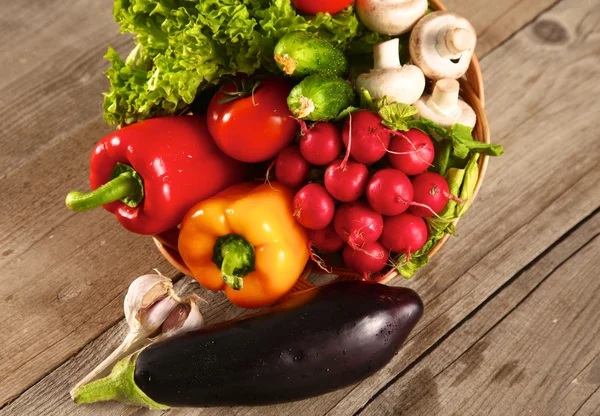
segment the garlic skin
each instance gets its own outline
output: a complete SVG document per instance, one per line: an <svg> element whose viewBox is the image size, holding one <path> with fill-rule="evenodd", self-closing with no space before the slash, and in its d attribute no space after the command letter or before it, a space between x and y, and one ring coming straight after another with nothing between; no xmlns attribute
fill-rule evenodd
<svg viewBox="0 0 600 416"><path fill-rule="evenodd" d="M173 290L173 285L171 280L163 276L152 274L147 274L139 277L132 282L125 297L124 306L125 318L132 332L137 332L145 335L146 337L157 331L173 309L180 301Z"/></svg>
<svg viewBox="0 0 600 416"><path fill-rule="evenodd" d="M169 278L156 274L149 274L138 277L130 284L124 302L124 314L130 330L120 346L116 349L91 372L76 384L70 393L72 397L79 387L107 374L116 362L151 342L149 337L159 331L163 323L180 302L180 300L173 290L173 283Z"/></svg>
<svg viewBox="0 0 600 416"><path fill-rule="evenodd" d="M476 114L472 108L465 102L459 98L459 94L460 86L459 82L453 79L443 79L436 82L432 95L425 95L413 105L419 111L415 118L424 117L444 127L450 127L457 123L471 127L475 126L477 119Z"/></svg>
<svg viewBox="0 0 600 416"><path fill-rule="evenodd" d="M425 88L425 78L421 69L414 65L407 65L401 66L399 58L399 40L396 38L385 42L380 43L374 46L374 68L368 73L359 75L356 80L356 87L358 91L365 88L373 99L381 99L386 95L389 102L395 102L407 104L412 104L420 98Z"/></svg>

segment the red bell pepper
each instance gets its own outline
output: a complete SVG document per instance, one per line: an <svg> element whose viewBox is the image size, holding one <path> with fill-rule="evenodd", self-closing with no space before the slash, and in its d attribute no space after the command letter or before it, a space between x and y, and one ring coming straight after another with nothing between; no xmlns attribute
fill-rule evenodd
<svg viewBox="0 0 600 416"><path fill-rule="evenodd" d="M204 115L174 116L151 119L128 126L104 137L96 146L91 157L90 185L95 190L89 193L71 192L66 199L67 206L74 211L84 211L103 205L106 210L115 214L122 225L130 231L141 234L157 234L177 226L193 205L244 179L247 165L230 158L220 151L209 134Z"/></svg>

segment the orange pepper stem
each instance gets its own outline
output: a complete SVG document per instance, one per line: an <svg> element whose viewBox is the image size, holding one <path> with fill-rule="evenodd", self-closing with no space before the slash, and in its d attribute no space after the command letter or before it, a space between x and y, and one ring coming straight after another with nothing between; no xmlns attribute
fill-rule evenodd
<svg viewBox="0 0 600 416"><path fill-rule="evenodd" d="M223 279L226 284L235 290L241 290L243 287L243 277L255 270L255 255L254 248L244 237L234 234L230 234L222 237L218 237L213 249L213 262L220 268Z"/></svg>

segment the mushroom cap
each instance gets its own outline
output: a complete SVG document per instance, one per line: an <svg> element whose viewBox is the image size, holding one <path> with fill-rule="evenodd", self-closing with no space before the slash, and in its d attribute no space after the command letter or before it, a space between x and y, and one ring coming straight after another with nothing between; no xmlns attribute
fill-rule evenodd
<svg viewBox="0 0 600 416"><path fill-rule="evenodd" d="M470 64L476 44L476 32L470 22L465 18L454 13L443 11L436 11L422 18L414 27L410 37L409 47L412 60L422 70L426 77L436 80L446 78L457 79L465 74Z"/></svg>
<svg viewBox="0 0 600 416"><path fill-rule="evenodd" d="M425 88L425 78L421 70L416 65L404 65L406 66L390 69L375 70L368 73L359 75L356 81L357 90L359 91L363 88L367 89L373 99L382 99L385 95L390 102L397 102L407 104L412 104L420 98Z"/></svg>
<svg viewBox="0 0 600 416"><path fill-rule="evenodd" d="M361 22L371 30L380 34L392 36L406 33L412 29L419 19L425 15L428 7L428 0L357 0L355 5L357 14Z"/></svg>

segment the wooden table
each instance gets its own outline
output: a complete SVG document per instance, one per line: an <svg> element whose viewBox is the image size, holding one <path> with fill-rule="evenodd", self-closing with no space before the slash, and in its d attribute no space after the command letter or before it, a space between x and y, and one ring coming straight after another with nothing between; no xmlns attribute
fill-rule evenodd
<svg viewBox="0 0 600 416"><path fill-rule="evenodd" d="M469 17L481 35L478 50L484 72L487 108L494 142L505 145L506 156L492 160L480 196L458 228L461 237L451 239L434 260L411 281L397 280L392 284L413 287L426 302L426 313L401 352L385 369L358 385L311 400L271 407L179 410L165 413L181 415L353 415L600 415L600 130L600 10L595 0L448 0L446 6ZM0 415L146 415L150 411L116 403L76 406L71 402L67 391L117 345L126 330L122 309L123 294L132 279L155 268L173 277L178 275L156 251L150 238L128 233L104 210L79 215L68 211L62 202L69 189L87 189L89 152L96 141L112 130L101 117L101 94L107 87L103 54L109 44L124 53L131 45L112 20L110 1L48 1L4 2L0 5L1 126L0 149L0 314L3 322L0 338ZM240 315L219 294L203 293L210 304L203 308L209 322Z"/></svg>

